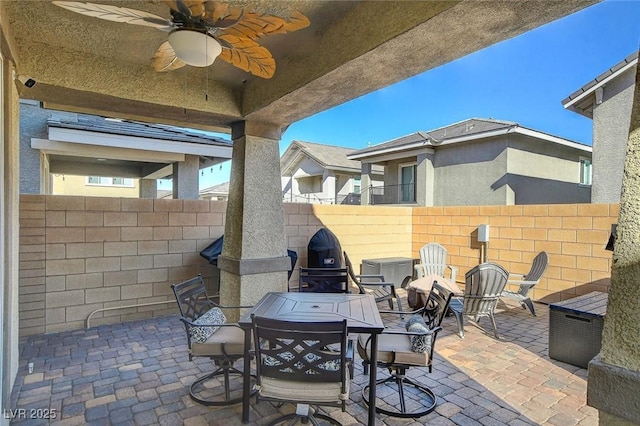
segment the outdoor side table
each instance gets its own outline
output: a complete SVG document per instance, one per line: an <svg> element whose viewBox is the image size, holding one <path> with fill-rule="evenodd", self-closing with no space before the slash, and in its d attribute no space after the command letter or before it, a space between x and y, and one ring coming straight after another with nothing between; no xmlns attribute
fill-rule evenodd
<svg viewBox="0 0 640 426"><path fill-rule="evenodd" d="M553 359L571 364L583 368L587 368L589 362L600 352L602 332L608 297L608 293L593 292L565 301L548 305L550 309L549 324L549 357Z"/></svg>

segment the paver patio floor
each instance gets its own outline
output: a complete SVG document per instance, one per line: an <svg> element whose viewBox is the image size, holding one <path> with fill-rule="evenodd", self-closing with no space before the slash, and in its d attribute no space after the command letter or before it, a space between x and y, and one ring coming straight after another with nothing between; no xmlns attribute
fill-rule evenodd
<svg viewBox="0 0 640 426"><path fill-rule="evenodd" d="M212 369L208 359L188 360L184 328L176 315L159 318L46 335L32 336L21 341L20 354L20 369L12 397L11 409L55 409L55 420L14 419L11 424L102 425L241 425L241 405L221 408L197 405L189 398L188 385L199 375ZM481 321L488 333L471 322L466 323L464 339L458 338L455 317L445 317L442 331L437 340L433 373L429 374L426 368L411 368L410 374L432 387L438 397L438 405L435 411L419 419L401 419L378 415L377 425L504 425L549 424L566 426L598 424L598 411L586 405L586 370L548 358L548 306L536 304L537 318L512 303L500 303L496 319L501 339L495 340L488 318ZM358 361L346 413L334 408L326 409L345 426L366 424L367 413L361 397L361 388L369 380ZM251 406L251 425L263 425L285 412L295 409L288 404L278 408L266 401ZM394 395L378 394L390 402ZM33 363L33 372L28 374L28 362ZM378 377L385 375L387 370L379 369Z"/></svg>

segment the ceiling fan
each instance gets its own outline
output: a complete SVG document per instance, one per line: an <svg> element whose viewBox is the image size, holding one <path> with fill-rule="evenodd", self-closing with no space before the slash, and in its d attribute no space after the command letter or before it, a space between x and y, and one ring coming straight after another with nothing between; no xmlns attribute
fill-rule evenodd
<svg viewBox="0 0 640 426"><path fill-rule="evenodd" d="M263 78L271 78L275 71L275 61L269 50L257 42L258 38L268 35L295 31L309 26L310 22L306 16L297 11L293 12L288 20L277 16L259 13L250 9L210 0L162 0L170 7L171 20L143 11L112 5L55 0L53 4L80 14L112 21L152 27L169 33L168 40L161 44L153 57L151 65L155 71L162 72L174 70L187 65L202 67L210 66L218 56L225 61L245 71Z"/></svg>

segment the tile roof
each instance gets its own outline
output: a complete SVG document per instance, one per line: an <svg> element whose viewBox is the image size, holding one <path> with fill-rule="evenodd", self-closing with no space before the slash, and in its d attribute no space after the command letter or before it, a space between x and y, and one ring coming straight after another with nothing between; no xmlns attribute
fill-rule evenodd
<svg viewBox="0 0 640 426"><path fill-rule="evenodd" d="M315 160L325 168L332 169L338 168L345 169L352 169L355 171L359 171L361 167L360 162L347 159L347 155L352 153L355 149L338 146L335 146L296 140L292 142L292 146L295 144L307 155Z"/></svg>
<svg viewBox="0 0 640 426"><path fill-rule="evenodd" d="M576 98L589 91L595 86L599 83L606 79L616 75L623 68L634 61L637 61L638 57L638 50L628 56L624 59L613 66L574 92L560 102L564 105Z"/></svg>
<svg viewBox="0 0 640 426"><path fill-rule="evenodd" d="M195 130L160 124L153 124L128 120L111 119L99 116L77 113L62 113L60 114L53 114L52 118L48 119L47 124L51 127L97 132L127 136L147 138L222 146L232 146L232 142L219 137L204 133Z"/></svg>
<svg viewBox="0 0 640 426"><path fill-rule="evenodd" d="M352 155L359 155L393 148L398 149L402 147L411 145L422 142L426 145L436 145L447 140L463 136L467 136L518 126L517 122L504 121L491 119L471 118L450 125L435 129L426 132L420 131L386 142L353 152Z"/></svg>
<svg viewBox="0 0 640 426"><path fill-rule="evenodd" d="M200 194L213 193L224 193L228 194L229 192L229 188L230 182L224 182L219 184L208 187L201 190L200 189Z"/></svg>

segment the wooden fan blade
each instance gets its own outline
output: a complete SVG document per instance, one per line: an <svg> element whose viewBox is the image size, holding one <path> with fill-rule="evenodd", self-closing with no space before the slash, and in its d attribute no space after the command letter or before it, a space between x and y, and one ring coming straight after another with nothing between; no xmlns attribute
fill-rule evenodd
<svg viewBox="0 0 640 426"><path fill-rule="evenodd" d="M151 65L154 70L158 72L165 72L174 70L182 67L186 65L184 62L176 57L174 49L171 46L167 40L166 42L162 43L154 55Z"/></svg>
<svg viewBox="0 0 640 426"><path fill-rule="evenodd" d="M231 7L226 3L215 1L207 1L205 4L205 8L204 19L212 25L219 26L219 21L237 21L242 15L242 9L238 7Z"/></svg>
<svg viewBox="0 0 640 426"><path fill-rule="evenodd" d="M111 21L151 27L167 31L173 28L173 23L157 15L142 11L117 6L91 3L86 3L71 1L53 1L52 3L58 6L77 13L84 15Z"/></svg>
<svg viewBox="0 0 640 426"><path fill-rule="evenodd" d="M255 39L267 35L272 34L292 32L306 27L310 25L309 19L304 15L297 11L292 14L289 20L277 16L265 14L261 14L251 11L245 11L241 16L238 22L232 26L221 30L222 34L245 38Z"/></svg>
<svg viewBox="0 0 640 426"><path fill-rule="evenodd" d="M223 35L218 38L229 44L232 48L223 47L220 58L236 67L255 75L264 78L271 78L275 72L275 61L270 52L255 41L249 38L243 38L231 35Z"/></svg>
<svg viewBox="0 0 640 426"><path fill-rule="evenodd" d="M168 5L172 9L179 12L188 17L202 17L205 12L205 6L206 0L164 0L164 3Z"/></svg>

